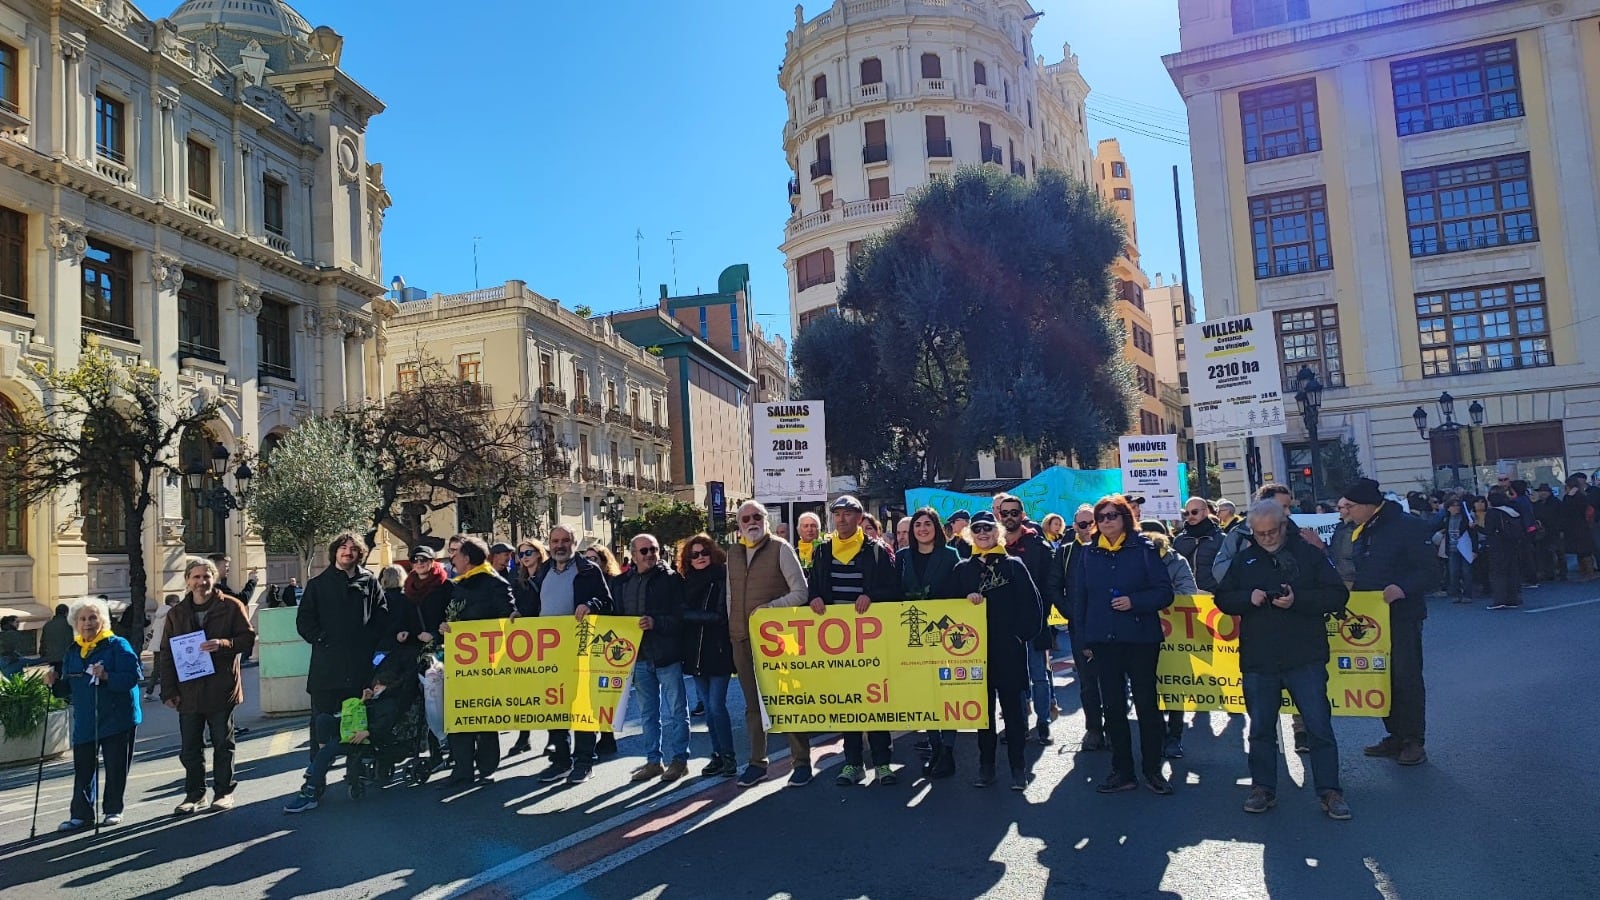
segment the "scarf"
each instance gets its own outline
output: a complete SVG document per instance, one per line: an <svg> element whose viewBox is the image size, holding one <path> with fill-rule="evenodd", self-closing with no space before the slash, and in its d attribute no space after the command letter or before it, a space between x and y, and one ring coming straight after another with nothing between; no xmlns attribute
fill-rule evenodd
<svg viewBox="0 0 1600 900"><path fill-rule="evenodd" d="M486 561L455 577L452 581L459 583L480 574L487 574L494 575L496 570Z"/></svg>
<svg viewBox="0 0 1600 900"><path fill-rule="evenodd" d="M74 632L74 641L80 649L80 657L84 659L102 642L113 637L113 630L104 627L101 632L92 639L86 640L78 633Z"/></svg>
<svg viewBox="0 0 1600 900"><path fill-rule="evenodd" d="M767 539L767 535L764 533L761 539L753 542L741 534L739 538L739 543L744 547L748 549L754 549Z"/></svg>
<svg viewBox="0 0 1600 900"><path fill-rule="evenodd" d="M414 571L408 574L402 588L405 598L415 605L419 604L435 589L447 580L446 573L442 565L435 561L429 569L426 574L420 575Z"/></svg>
<svg viewBox="0 0 1600 900"><path fill-rule="evenodd" d="M999 556L1003 557L1007 555L1007 548L997 542L993 547L986 549L982 549L974 545L971 551L972 557L993 556Z"/></svg>
<svg viewBox="0 0 1600 900"><path fill-rule="evenodd" d="M1351 534L1351 539L1353 543L1359 540L1365 528L1382 513L1387 504L1387 500L1379 505L1367 522L1361 524L1354 527Z"/></svg>
<svg viewBox="0 0 1600 900"><path fill-rule="evenodd" d="M808 568L812 567L812 561L815 548L817 542L813 541L801 541L796 546L799 558L803 567Z"/></svg>
<svg viewBox="0 0 1600 900"><path fill-rule="evenodd" d="M847 539L835 534L831 538L831 546L833 558L840 563L849 565L865 545L865 532L859 529L852 537Z"/></svg>
<svg viewBox="0 0 1600 900"><path fill-rule="evenodd" d="M1126 532L1118 537L1115 541L1108 541L1103 534L1098 537L1097 542L1097 546L1101 549L1113 552L1119 551L1123 546L1127 537Z"/></svg>

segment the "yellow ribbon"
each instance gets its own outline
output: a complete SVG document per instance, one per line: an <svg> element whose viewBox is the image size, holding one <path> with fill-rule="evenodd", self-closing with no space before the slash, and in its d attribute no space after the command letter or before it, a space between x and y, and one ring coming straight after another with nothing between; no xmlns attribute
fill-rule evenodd
<svg viewBox="0 0 1600 900"><path fill-rule="evenodd" d="M457 576L452 580L458 583L479 574L494 574L494 569L487 561Z"/></svg>
<svg viewBox="0 0 1600 900"><path fill-rule="evenodd" d="M838 534L834 534L831 539L831 546L833 558L840 563L848 565L862 549L865 541L864 531L858 529L851 538L841 538Z"/></svg>

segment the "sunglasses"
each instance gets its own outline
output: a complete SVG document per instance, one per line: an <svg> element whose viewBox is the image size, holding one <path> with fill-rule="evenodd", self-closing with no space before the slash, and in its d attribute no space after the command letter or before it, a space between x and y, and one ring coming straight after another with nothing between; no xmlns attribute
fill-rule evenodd
<svg viewBox="0 0 1600 900"><path fill-rule="evenodd" d="M704 549L696 548L688 552L687 558L691 560L703 558L709 559L711 556L710 552Z"/></svg>
<svg viewBox="0 0 1600 900"><path fill-rule="evenodd" d="M537 555L538 551L530 548L519 551L518 556L522 558L528 558Z"/></svg>
<svg viewBox="0 0 1600 900"><path fill-rule="evenodd" d="M1086 530L1092 527L1094 523L1091 521L1075 521L1074 525L1079 530Z"/></svg>
<svg viewBox="0 0 1600 900"><path fill-rule="evenodd" d="M986 533L996 531L995 526L991 524L978 524L970 526L970 530L975 534Z"/></svg>
<svg viewBox="0 0 1600 900"><path fill-rule="evenodd" d="M738 518L741 523L757 523L764 520L765 516L761 514L757 514L753 515L742 515Z"/></svg>
<svg viewBox="0 0 1600 900"><path fill-rule="evenodd" d="M998 513L1002 517L1017 517L1022 515L1022 509L1003 509Z"/></svg>
<svg viewBox="0 0 1600 900"><path fill-rule="evenodd" d="M646 546L635 550L636 553L640 555L655 555L659 552L659 548L654 546Z"/></svg>
<svg viewBox="0 0 1600 900"><path fill-rule="evenodd" d="M1122 517L1122 513L1115 511L1096 513L1095 519L1099 522L1119 521Z"/></svg>
<svg viewBox="0 0 1600 900"><path fill-rule="evenodd" d="M1202 516L1206 513L1202 510L1189 510L1184 512L1186 517L1197 517Z"/></svg>

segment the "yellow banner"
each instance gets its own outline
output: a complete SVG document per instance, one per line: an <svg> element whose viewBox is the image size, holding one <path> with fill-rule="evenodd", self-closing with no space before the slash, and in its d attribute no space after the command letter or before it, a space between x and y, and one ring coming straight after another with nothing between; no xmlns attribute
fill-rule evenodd
<svg viewBox="0 0 1600 900"><path fill-rule="evenodd" d="M804 607L759 610L751 618L757 681L773 732L890 730L899 727L932 730L978 729L987 725L989 691L985 611L965 599L873 604L865 614L858 615L850 605L829 606L821 616Z"/></svg>
<svg viewBox="0 0 1600 900"><path fill-rule="evenodd" d="M1162 626L1167 637L1158 660L1158 699L1165 710L1245 712L1238 646L1239 623L1237 617L1221 614L1210 595L1178 596L1172 606L1162 612ZM1389 609L1378 592L1351 593L1347 618L1327 620L1330 650L1328 691L1334 715L1373 717L1389 715ZM1282 700L1283 712L1297 712L1285 694Z"/></svg>
<svg viewBox="0 0 1600 900"><path fill-rule="evenodd" d="M613 732L613 723L626 715L626 689L643 635L635 617L587 616L581 623L568 616L453 622L445 639L445 723L446 733L549 729Z"/></svg>

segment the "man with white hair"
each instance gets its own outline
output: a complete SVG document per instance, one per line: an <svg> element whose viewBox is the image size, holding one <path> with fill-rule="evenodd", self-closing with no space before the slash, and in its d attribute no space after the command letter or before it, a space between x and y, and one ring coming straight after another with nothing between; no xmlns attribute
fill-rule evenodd
<svg viewBox="0 0 1600 900"><path fill-rule="evenodd" d="M750 637L749 618L755 611L770 607L795 607L806 603L807 582L798 556L792 546L767 531L767 509L762 503L747 501L738 508L739 546L728 554L728 624L737 679L744 696L746 727L750 740L750 758L737 783L742 789L755 786L766 778L769 762L761 702L755 676L756 663ZM798 787L812 780L809 734L791 732L788 736L794 767L788 785ZM803 536L805 528L803 516L800 527Z"/></svg>
<svg viewBox="0 0 1600 900"><path fill-rule="evenodd" d="M535 584L539 592L541 616L570 615L580 620L590 613L607 614L612 610L612 601L606 578L597 565L575 552L578 537L570 526L559 524L551 527L548 544L550 556L535 575ZM596 732L580 731L574 740L567 728L550 731L549 755L552 765L539 777L543 783L553 783L562 779L575 784L589 780L596 756Z"/></svg>

